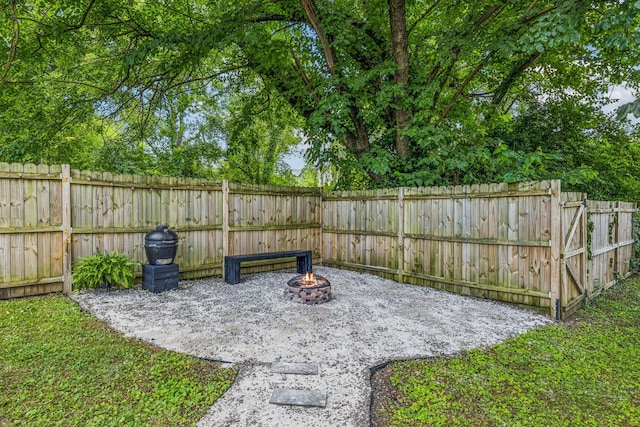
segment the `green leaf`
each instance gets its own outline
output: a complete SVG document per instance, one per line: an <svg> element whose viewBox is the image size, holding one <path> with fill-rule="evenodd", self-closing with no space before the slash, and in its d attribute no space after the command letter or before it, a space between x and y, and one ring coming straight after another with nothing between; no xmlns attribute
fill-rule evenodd
<svg viewBox="0 0 640 427"><path fill-rule="evenodd" d="M636 100L631 102L624 104L617 108L616 113L616 119L620 121L625 119L630 114L637 118L640 118L640 100Z"/></svg>

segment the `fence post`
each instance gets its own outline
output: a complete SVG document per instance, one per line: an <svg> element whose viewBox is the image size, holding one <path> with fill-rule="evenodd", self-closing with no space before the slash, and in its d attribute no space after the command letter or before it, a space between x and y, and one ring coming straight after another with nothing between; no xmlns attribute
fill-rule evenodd
<svg viewBox="0 0 640 427"><path fill-rule="evenodd" d="M584 289L590 293L593 292L593 286L590 285L589 274L591 267L589 263L589 202L587 193L582 193L582 202L584 205L584 211L582 215L582 236L581 241L584 248L584 253L579 256L583 259L581 263L582 267L580 273L580 279L584 285Z"/></svg>
<svg viewBox="0 0 640 427"><path fill-rule="evenodd" d="M63 293L72 293L71 247L72 226L71 221L71 184L70 165L62 165L61 178L62 231L62 253Z"/></svg>
<svg viewBox="0 0 640 427"><path fill-rule="evenodd" d="M564 239L562 233L562 226L561 187L560 181L552 180L549 192L550 196L551 228L551 239L550 258L551 266L550 289L551 287L550 295L551 299L550 306L551 317L560 320L562 308L561 257L561 247L564 243ZM559 300L560 304L556 304Z"/></svg>
<svg viewBox="0 0 640 427"><path fill-rule="evenodd" d="M615 267L615 271L618 275L618 277L622 277L623 266L622 263L622 259L620 255L620 245L621 241L620 236L620 212L621 210L619 201L616 201L614 208L614 219L613 238L613 242L615 246L614 257Z"/></svg>
<svg viewBox="0 0 640 427"><path fill-rule="evenodd" d="M229 255L229 184L228 180L223 180L222 185L222 230L223 234L222 251L222 266L223 278L225 277L224 264L225 266L224 260L227 255Z"/></svg>
<svg viewBox="0 0 640 427"><path fill-rule="evenodd" d="M323 266L324 252L324 225L325 215L324 210L325 212L324 206L325 208L324 201L324 191L323 187L319 187L320 191L320 196L318 204L319 212L318 221L320 225L319 242L315 242L314 247L316 244L319 249L319 260L318 264Z"/></svg>
<svg viewBox="0 0 640 427"><path fill-rule="evenodd" d="M398 204L397 208L398 218L398 270L398 282L403 283L404 255L405 250L404 243L404 188L400 187L398 190Z"/></svg>

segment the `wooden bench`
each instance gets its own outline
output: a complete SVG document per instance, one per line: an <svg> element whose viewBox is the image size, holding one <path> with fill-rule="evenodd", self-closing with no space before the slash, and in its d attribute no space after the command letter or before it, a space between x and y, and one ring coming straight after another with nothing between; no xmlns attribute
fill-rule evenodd
<svg viewBox="0 0 640 427"><path fill-rule="evenodd" d="M296 257L297 271L300 275L312 270L312 251L308 250L300 250L296 251L289 251L265 253L224 256L224 282L231 284L236 284L240 282L240 263L248 261L254 261L272 259Z"/></svg>

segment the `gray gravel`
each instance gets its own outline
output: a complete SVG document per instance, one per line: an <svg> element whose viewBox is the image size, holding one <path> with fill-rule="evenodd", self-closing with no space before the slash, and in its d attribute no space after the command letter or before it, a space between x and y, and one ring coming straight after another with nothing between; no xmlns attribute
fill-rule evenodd
<svg viewBox="0 0 640 427"><path fill-rule="evenodd" d="M211 426L319 427L336 426L369 426L370 368L388 360L448 355L475 347L491 345L535 327L551 323L549 318L493 301L461 296L422 287L400 284L371 275L316 266L315 271L331 281L334 301L316 306L306 306L289 301L283 297L284 284L296 274L293 270L244 275L240 284L228 285L219 278L214 278L180 282L179 290L155 294L141 290L110 292L87 291L71 296L81 307L128 336L135 337L175 351L236 364L240 371L233 385L198 424L202 427ZM325 408L273 405L269 401L275 387L326 391L327 403ZM271 372L271 363L318 363L319 375L296 375Z"/></svg>

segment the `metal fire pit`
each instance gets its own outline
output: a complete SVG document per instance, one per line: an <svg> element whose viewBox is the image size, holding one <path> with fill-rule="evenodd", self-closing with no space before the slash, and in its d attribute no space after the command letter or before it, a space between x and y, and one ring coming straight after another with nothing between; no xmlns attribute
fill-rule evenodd
<svg viewBox="0 0 640 427"><path fill-rule="evenodd" d="M288 281L284 291L284 296L298 303L310 305L321 304L330 301L332 298L330 282L325 278L321 276L313 274L310 276L308 272L307 275L299 275Z"/></svg>

